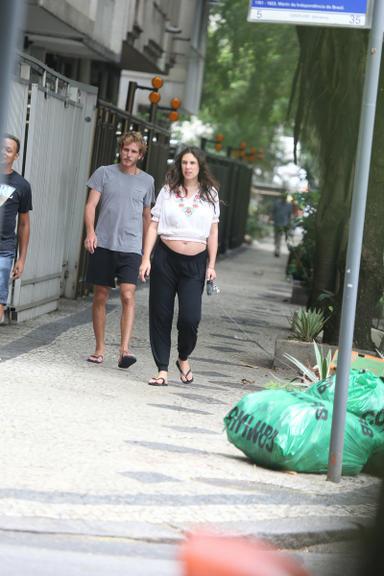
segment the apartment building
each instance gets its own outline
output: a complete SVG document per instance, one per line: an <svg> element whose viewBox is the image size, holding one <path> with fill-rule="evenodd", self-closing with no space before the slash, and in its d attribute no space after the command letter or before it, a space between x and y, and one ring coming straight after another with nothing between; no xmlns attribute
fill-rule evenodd
<svg viewBox="0 0 384 576"><path fill-rule="evenodd" d="M192 113L198 110L203 75L209 0L28 0L23 50L67 77L99 87L99 98L124 107L129 79L147 78L157 74L166 79L162 100L176 96L182 100L184 109ZM138 106L144 96L138 95Z"/></svg>
<svg viewBox="0 0 384 576"><path fill-rule="evenodd" d="M157 26L148 27L141 40L141 45L145 53L149 33L153 37L157 34L156 51L152 55L152 66L150 70L141 64L140 58L135 61L134 55L131 60L126 60L121 75L119 95L119 107L125 107L129 81L134 81L148 86L154 73L159 74L165 82L161 92L161 105L168 106L171 99L177 96L182 102L182 108L186 113L194 114L198 112L202 87L204 68L209 7L210 3L206 0L163 0L162 5L168 8L168 12L163 12L163 20L154 18L154 12L152 20ZM148 94L138 91L135 98L134 113L139 108L148 105ZM151 2L153 5L162 3Z"/></svg>

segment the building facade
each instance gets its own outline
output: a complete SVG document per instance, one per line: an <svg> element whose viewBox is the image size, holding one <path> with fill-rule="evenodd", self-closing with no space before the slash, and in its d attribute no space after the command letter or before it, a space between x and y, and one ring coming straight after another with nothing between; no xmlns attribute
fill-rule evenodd
<svg viewBox="0 0 384 576"><path fill-rule="evenodd" d="M124 108L129 79L148 78L156 74L164 77L166 81L163 92L163 100L177 95L182 101L185 112L196 113L199 105L204 66L206 34L210 0L28 0L24 40L24 51L69 78L98 87L100 98ZM138 105L144 100L140 95Z"/></svg>

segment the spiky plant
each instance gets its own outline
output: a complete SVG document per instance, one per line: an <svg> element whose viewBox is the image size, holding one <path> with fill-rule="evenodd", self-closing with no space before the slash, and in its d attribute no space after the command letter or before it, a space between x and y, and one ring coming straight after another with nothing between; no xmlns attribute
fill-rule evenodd
<svg viewBox="0 0 384 576"><path fill-rule="evenodd" d="M295 339L306 342L311 342L315 340L323 329L327 320L321 310L317 309L309 309L301 308L292 315L291 320L291 329Z"/></svg>
<svg viewBox="0 0 384 576"><path fill-rule="evenodd" d="M287 353L283 355L300 370L303 375L304 379L314 382L328 378L332 372L332 355L330 350L325 354L320 346L314 341L313 342L316 359L316 364L312 369L307 367L303 363L293 356Z"/></svg>

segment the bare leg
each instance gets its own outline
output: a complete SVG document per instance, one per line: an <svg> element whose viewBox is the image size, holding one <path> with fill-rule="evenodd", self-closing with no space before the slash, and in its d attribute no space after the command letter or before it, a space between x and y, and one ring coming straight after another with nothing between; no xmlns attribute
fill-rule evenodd
<svg viewBox="0 0 384 576"><path fill-rule="evenodd" d="M129 344L132 332L135 312L135 295L136 287L134 284L122 283L120 286L120 295L122 306L122 311L120 325L121 331L120 354L131 354L129 348Z"/></svg>
<svg viewBox="0 0 384 576"><path fill-rule="evenodd" d="M93 327L96 341L95 356L104 355L105 347L105 331L106 309L106 304L109 297L110 289L105 286L95 285L94 290L93 305L92 309Z"/></svg>

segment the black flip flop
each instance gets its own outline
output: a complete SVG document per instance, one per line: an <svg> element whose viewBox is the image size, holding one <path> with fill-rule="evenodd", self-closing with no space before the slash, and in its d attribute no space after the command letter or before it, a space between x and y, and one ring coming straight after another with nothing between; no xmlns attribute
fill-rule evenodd
<svg viewBox="0 0 384 576"><path fill-rule="evenodd" d="M118 362L118 367L120 368L127 369L137 361L136 357L133 355L121 355Z"/></svg>
<svg viewBox="0 0 384 576"><path fill-rule="evenodd" d="M188 375L192 373L191 369L189 369L186 373L182 370L178 359L176 362L176 365L180 373L180 379L182 383L186 383L188 384L193 382L193 377L190 379L187 378ZM184 376L185 380L182 379Z"/></svg>
<svg viewBox="0 0 384 576"><path fill-rule="evenodd" d="M166 378L161 377L155 378L157 377L152 377L154 378L150 379L154 381L148 381L148 385L155 386L168 386L168 384L165 379Z"/></svg>

